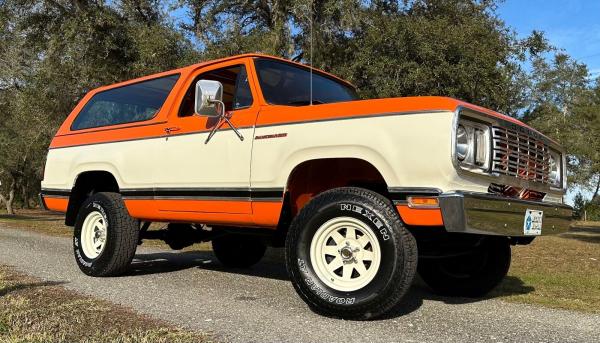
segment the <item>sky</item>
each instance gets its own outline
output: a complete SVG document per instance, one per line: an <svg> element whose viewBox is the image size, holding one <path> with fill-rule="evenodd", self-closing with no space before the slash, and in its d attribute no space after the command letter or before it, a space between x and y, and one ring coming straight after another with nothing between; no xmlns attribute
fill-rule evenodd
<svg viewBox="0 0 600 343"><path fill-rule="evenodd" d="M595 78L600 76L600 0L507 0L500 4L497 11L499 17L521 37L527 37L534 29L543 31L551 44L562 49L574 59L587 64L592 77Z"/></svg>

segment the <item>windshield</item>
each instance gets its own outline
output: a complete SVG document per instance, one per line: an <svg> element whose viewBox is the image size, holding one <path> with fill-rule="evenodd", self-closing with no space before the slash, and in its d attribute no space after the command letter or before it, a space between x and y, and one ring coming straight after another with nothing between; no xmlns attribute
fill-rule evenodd
<svg viewBox="0 0 600 343"><path fill-rule="evenodd" d="M268 59L256 59L255 64L257 71L261 88L266 101L271 104L278 105L301 106L310 105L310 70L287 63ZM349 86L343 83L313 71L312 81L312 104L322 104L357 100L358 97L355 90Z"/></svg>

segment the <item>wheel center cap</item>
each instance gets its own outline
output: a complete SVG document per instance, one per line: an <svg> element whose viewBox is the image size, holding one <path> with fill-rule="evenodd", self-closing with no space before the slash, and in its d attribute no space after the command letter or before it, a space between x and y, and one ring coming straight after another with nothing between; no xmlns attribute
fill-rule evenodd
<svg viewBox="0 0 600 343"><path fill-rule="evenodd" d="M349 247L348 246L343 248L340 251L341 257L345 260L349 260L353 258L353 250Z"/></svg>

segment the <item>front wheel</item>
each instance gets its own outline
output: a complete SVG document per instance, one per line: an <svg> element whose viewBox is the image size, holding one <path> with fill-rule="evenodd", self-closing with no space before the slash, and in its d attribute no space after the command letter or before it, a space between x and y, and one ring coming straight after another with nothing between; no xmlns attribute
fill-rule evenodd
<svg viewBox="0 0 600 343"><path fill-rule="evenodd" d="M396 306L410 287L416 270L417 250L415 239L403 226L398 214L388 199L376 193L361 188L339 188L322 193L309 202L294 219L290 227L286 242L286 260L288 271L297 293L314 311L325 315L350 319L366 319L381 316Z"/></svg>
<svg viewBox="0 0 600 343"><path fill-rule="evenodd" d="M83 204L78 214L74 230L73 245L75 258L80 269L86 274L92 276L114 276L123 273L130 264L134 256L139 239L139 226L137 221L129 216L120 194L114 193L101 193L92 194Z"/></svg>
<svg viewBox="0 0 600 343"><path fill-rule="evenodd" d="M448 296L481 297L489 292L497 286L507 274L511 260L511 252L510 245L507 239L502 237L487 237L481 243L472 253L450 258L426 259L419 261L418 272L422 279L438 294Z"/></svg>

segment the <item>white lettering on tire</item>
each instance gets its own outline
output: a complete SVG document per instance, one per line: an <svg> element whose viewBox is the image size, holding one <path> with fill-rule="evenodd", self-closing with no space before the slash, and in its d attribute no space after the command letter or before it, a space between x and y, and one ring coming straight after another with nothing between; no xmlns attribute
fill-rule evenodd
<svg viewBox="0 0 600 343"><path fill-rule="evenodd" d="M340 211L349 211L357 213L361 215L367 219L371 222L376 226L384 241L386 241L390 239L389 231L387 227L385 227L383 221L374 213L360 206L352 204L346 204L342 203L340 206Z"/></svg>
<svg viewBox="0 0 600 343"><path fill-rule="evenodd" d="M305 280L306 284L310 287L311 291L323 299L335 304L340 305L351 305L355 303L356 297L349 298L341 297L334 296L328 293L316 284L312 278L309 275L306 263L303 259L298 259L298 266L300 270L306 275Z"/></svg>

